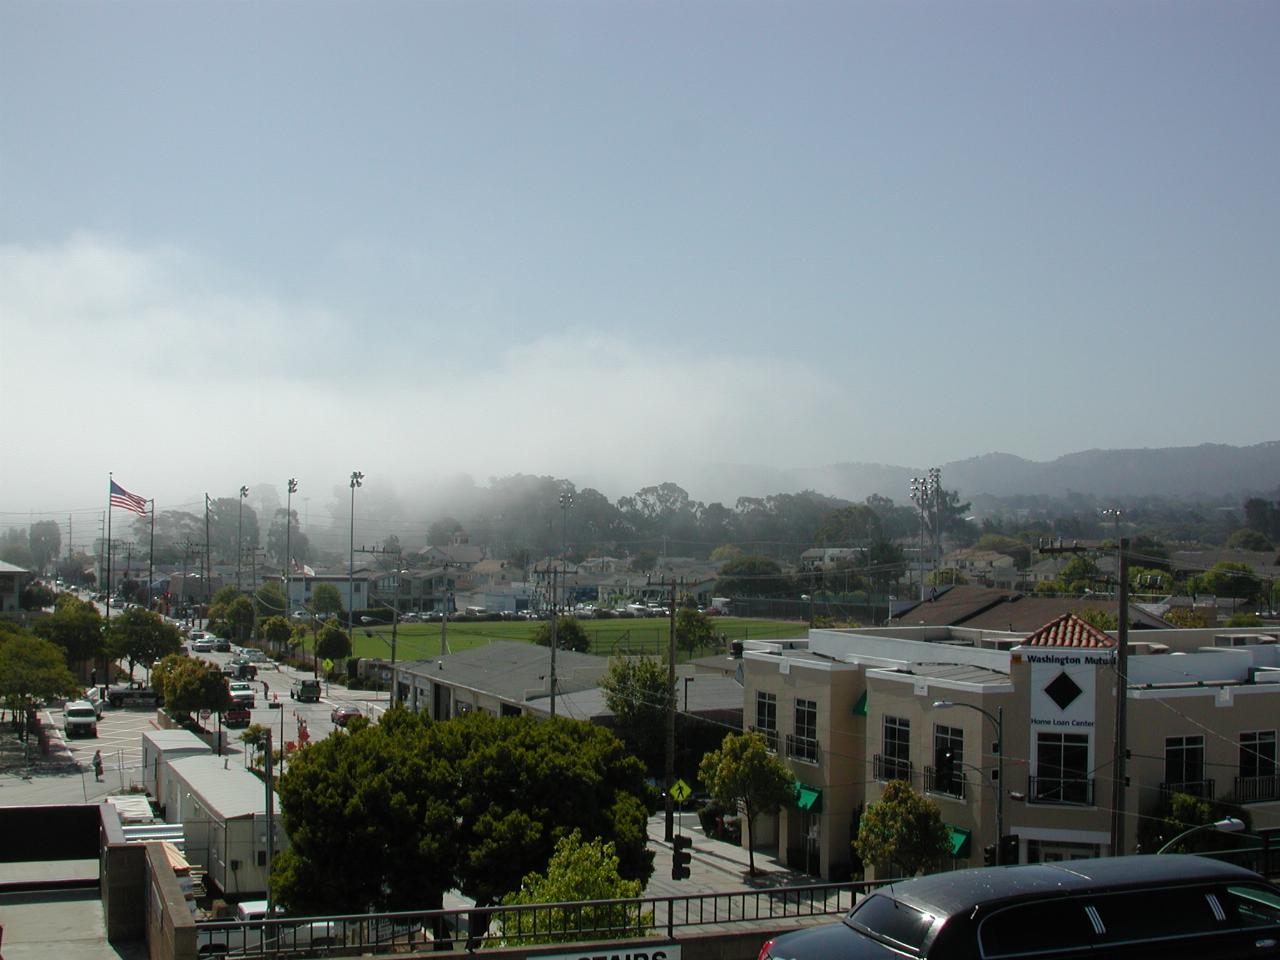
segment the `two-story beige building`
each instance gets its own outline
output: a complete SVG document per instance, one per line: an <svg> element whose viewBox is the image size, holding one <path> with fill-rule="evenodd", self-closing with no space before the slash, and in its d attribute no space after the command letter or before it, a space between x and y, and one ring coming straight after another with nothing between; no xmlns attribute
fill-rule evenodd
<svg viewBox="0 0 1280 960"><path fill-rule="evenodd" d="M1117 678L1115 638L1068 614L1030 634L950 627L813 630L807 640L746 643L743 655L744 722L764 736L797 776L797 804L757 827L757 846L773 845L790 865L833 879L848 874L859 815L891 779L904 780L937 802L951 832L955 867L981 865L984 848L1010 836L1020 862L1039 862L1110 853ZM1145 632L1129 645L1127 695L1128 761L1123 843L1126 853L1136 850L1139 820L1175 791L1245 804L1255 829L1280 828L1280 787L1276 767L1276 729L1280 721L1280 646L1267 631L1162 630Z"/></svg>

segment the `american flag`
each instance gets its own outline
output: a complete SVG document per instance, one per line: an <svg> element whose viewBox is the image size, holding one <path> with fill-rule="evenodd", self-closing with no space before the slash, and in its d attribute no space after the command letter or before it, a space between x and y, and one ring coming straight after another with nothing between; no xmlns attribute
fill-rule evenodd
<svg viewBox="0 0 1280 960"><path fill-rule="evenodd" d="M128 510L142 516L147 516L146 499L129 492L112 480L110 484L110 505Z"/></svg>

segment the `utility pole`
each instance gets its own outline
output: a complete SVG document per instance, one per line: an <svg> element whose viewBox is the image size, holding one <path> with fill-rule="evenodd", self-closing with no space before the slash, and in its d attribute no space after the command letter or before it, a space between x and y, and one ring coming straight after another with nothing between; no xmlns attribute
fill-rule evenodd
<svg viewBox="0 0 1280 960"><path fill-rule="evenodd" d="M1114 781L1111 849L1113 857L1124 854L1124 815L1126 795L1127 723L1128 595L1128 538L1121 538L1118 542L1119 611L1118 640L1116 655L1116 727L1113 766Z"/></svg>
<svg viewBox="0 0 1280 960"><path fill-rule="evenodd" d="M209 511L210 497L206 492L205 497L205 528L206 538L205 545L204 590L206 605L211 601L211 581L210 577L211 559L211 550L210 527Z"/></svg>
<svg viewBox="0 0 1280 960"><path fill-rule="evenodd" d="M239 507L237 541L237 592L242 592L243 526L243 511L244 501L249 492L247 486L243 485L239 488Z"/></svg>
<svg viewBox="0 0 1280 960"><path fill-rule="evenodd" d="M270 881L270 874L273 862L274 850L274 817L272 732L269 727L262 732L266 739L265 754L265 785L266 831L267 911L268 918L273 914L274 894Z"/></svg>
<svg viewBox="0 0 1280 960"><path fill-rule="evenodd" d="M667 658L668 674L668 691L666 717L665 767L664 772L665 838L669 843L674 835L674 799L671 793L675 780L676 673L676 590L678 583L673 577L670 581L650 581L650 585L665 586L669 591L669 628Z"/></svg>
<svg viewBox="0 0 1280 960"><path fill-rule="evenodd" d="M398 549L393 550L386 547L378 547L370 548L363 546L354 552L376 556L391 556L395 558L395 587L394 604L389 604L385 601L374 597L371 589L368 595L369 602L375 601L388 607L392 613L392 627L390 647L392 664L396 663L397 643L397 632L399 615L400 593L400 574L402 563L402 551Z"/></svg>
<svg viewBox="0 0 1280 960"><path fill-rule="evenodd" d="M550 641L551 652L550 659L550 716L555 719L556 713L556 655L558 644L557 574L558 570L553 566L552 571Z"/></svg>
<svg viewBox="0 0 1280 960"><path fill-rule="evenodd" d="M154 497L149 501L151 506L150 515L150 533L148 559L147 602L147 609L150 610L152 606L152 586L154 579L154 545L156 510Z"/></svg>

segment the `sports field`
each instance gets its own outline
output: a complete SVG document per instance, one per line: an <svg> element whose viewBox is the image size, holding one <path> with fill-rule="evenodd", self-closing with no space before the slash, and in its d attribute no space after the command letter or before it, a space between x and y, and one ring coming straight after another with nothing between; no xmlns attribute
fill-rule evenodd
<svg viewBox="0 0 1280 960"><path fill-rule="evenodd" d="M586 620L580 621L591 642L590 653L599 655L628 654L666 654L669 622L666 618L641 619ZM457 652L503 640L529 643L541 623L537 621L450 621L447 630L448 652ZM717 617L712 621L716 636L724 638L714 646L698 651L696 656L705 656L727 648L732 640L803 637L807 635L807 623L799 622ZM396 632L396 660L418 660L440 655L440 623L400 624ZM389 658L391 653L391 626L356 627L353 638L355 657Z"/></svg>

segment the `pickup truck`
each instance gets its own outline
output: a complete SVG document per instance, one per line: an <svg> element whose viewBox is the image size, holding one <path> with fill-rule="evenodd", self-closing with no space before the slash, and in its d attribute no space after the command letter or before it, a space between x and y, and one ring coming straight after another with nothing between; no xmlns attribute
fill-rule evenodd
<svg viewBox="0 0 1280 960"><path fill-rule="evenodd" d="M107 699L111 706L115 708L130 707L138 707L151 708L162 705L163 701L157 691L140 681L132 681L127 683L114 685L108 688Z"/></svg>
<svg viewBox="0 0 1280 960"><path fill-rule="evenodd" d="M233 703L223 714L223 722L228 728L243 727L249 726L251 721L251 712L248 706L240 703Z"/></svg>

